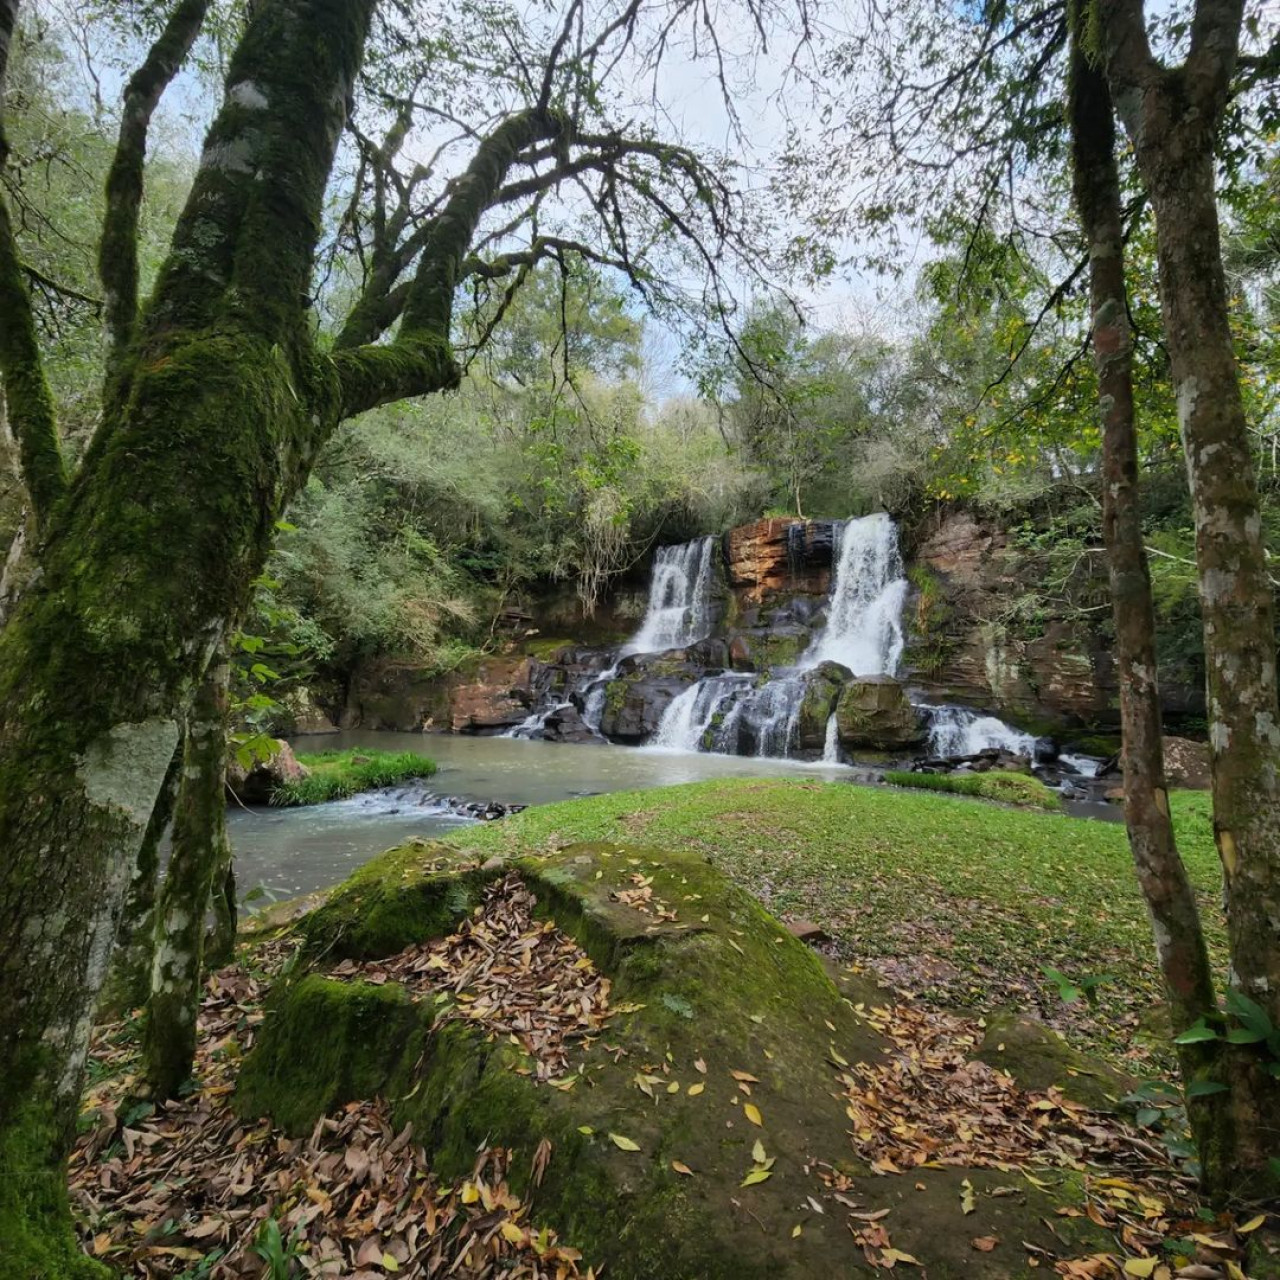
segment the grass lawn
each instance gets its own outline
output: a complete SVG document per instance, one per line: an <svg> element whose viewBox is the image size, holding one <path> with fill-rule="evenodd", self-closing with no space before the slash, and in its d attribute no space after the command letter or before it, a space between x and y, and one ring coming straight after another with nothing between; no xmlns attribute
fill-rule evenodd
<svg viewBox="0 0 1280 1280"><path fill-rule="evenodd" d="M297 759L309 772L309 776L280 784L272 794L271 804L286 807L315 804L345 798L360 792L394 785L410 779L430 776L436 772L436 762L412 752L386 752L364 749L298 755Z"/></svg>
<svg viewBox="0 0 1280 1280"><path fill-rule="evenodd" d="M477 854L528 852L578 841L604 840L702 852L781 916L811 920L832 934L841 957L894 986L947 1006L986 1010L1009 1006L1038 1014L1073 1038L1142 1074L1170 1062L1159 1010L1161 993L1147 916L1137 890L1123 825L1015 809L958 797L799 779L719 779L658 790L617 793L534 808L505 820L452 834L449 841ZM1216 954L1221 959L1220 873L1205 794L1181 793L1172 797L1179 838ZM1072 978L1113 975L1099 990L1097 1007L1064 1004L1040 966L1050 965Z"/></svg>

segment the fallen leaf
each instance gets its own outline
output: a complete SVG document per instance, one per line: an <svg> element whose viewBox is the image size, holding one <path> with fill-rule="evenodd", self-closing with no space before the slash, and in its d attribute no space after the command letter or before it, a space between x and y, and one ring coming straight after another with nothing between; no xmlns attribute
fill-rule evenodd
<svg viewBox="0 0 1280 1280"><path fill-rule="evenodd" d="M990 1252L994 1250L999 1242L997 1237L991 1236L976 1237L971 1242L971 1246L975 1249L982 1252Z"/></svg>
<svg viewBox="0 0 1280 1280"><path fill-rule="evenodd" d="M890 1269L899 1262L915 1266L922 1266L919 1260L912 1255L893 1248L887 1248L880 1254L880 1261L883 1266Z"/></svg>
<svg viewBox="0 0 1280 1280"><path fill-rule="evenodd" d="M705 1090L705 1083L700 1081L694 1084L690 1085L687 1091L688 1096L698 1096Z"/></svg>
<svg viewBox="0 0 1280 1280"><path fill-rule="evenodd" d="M1159 1262L1159 1258L1153 1257L1146 1258L1129 1258L1124 1263L1123 1270L1126 1275L1143 1278L1152 1276Z"/></svg>
<svg viewBox="0 0 1280 1280"><path fill-rule="evenodd" d="M748 1173L740 1185L744 1187L755 1185L764 1181L771 1177L771 1171L766 1169L759 1168L755 1168Z"/></svg>
<svg viewBox="0 0 1280 1280"><path fill-rule="evenodd" d="M682 1162L674 1159L671 1163L673 1170L685 1176L693 1176L693 1170L688 1166Z"/></svg>
<svg viewBox="0 0 1280 1280"><path fill-rule="evenodd" d="M976 1211L976 1202L972 1182L968 1179L964 1179L961 1183L961 1203L962 1213L967 1215Z"/></svg>
<svg viewBox="0 0 1280 1280"><path fill-rule="evenodd" d="M630 1152L636 1152L641 1149L637 1143L625 1136L614 1133L608 1133L609 1140L617 1147L622 1150Z"/></svg>
<svg viewBox="0 0 1280 1280"><path fill-rule="evenodd" d="M1248 1234L1253 1232L1265 1224L1267 1216L1264 1212L1251 1219L1246 1223L1237 1227L1236 1230L1238 1234Z"/></svg>
<svg viewBox="0 0 1280 1280"><path fill-rule="evenodd" d="M792 1227L791 1235L792 1239L797 1238L802 1234L802 1224L797 1224Z"/></svg>
<svg viewBox="0 0 1280 1280"><path fill-rule="evenodd" d="M762 1127L763 1123L761 1112L754 1104L748 1103L743 1108L746 1118L752 1123L757 1126Z"/></svg>

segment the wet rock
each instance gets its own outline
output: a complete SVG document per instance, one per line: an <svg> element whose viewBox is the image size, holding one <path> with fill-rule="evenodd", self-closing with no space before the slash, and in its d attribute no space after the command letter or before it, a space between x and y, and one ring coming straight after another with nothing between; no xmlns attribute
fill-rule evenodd
<svg viewBox="0 0 1280 1280"><path fill-rule="evenodd" d="M920 717L908 699L902 685L889 676L856 678L846 683L841 691L836 708L839 741L846 747L893 751L916 746L925 739L925 729Z"/></svg>
<svg viewBox="0 0 1280 1280"><path fill-rule="evenodd" d="M828 720L835 710L845 685L853 679L852 671L840 664L831 662L824 662L804 676L804 691L796 728L796 746L803 751L821 751L825 744Z"/></svg>
<svg viewBox="0 0 1280 1280"><path fill-rule="evenodd" d="M268 805L275 790L283 783L298 781L309 776L309 771L296 758L289 744L278 740L276 752L267 761L257 760L246 770L234 756L228 763L226 778L227 786L242 804Z"/></svg>
<svg viewBox="0 0 1280 1280"><path fill-rule="evenodd" d="M545 741L587 744L598 744L603 741L584 721L578 709L569 704L558 707L548 714L543 721L542 736Z"/></svg>
<svg viewBox="0 0 1280 1280"><path fill-rule="evenodd" d="M624 659L619 665L617 677L607 685L599 729L610 740L635 743L643 742L655 732L665 710L678 695L702 677L712 665L704 660L709 657L722 659L713 669L722 670L727 663L727 645L718 641L658 654L638 654Z"/></svg>

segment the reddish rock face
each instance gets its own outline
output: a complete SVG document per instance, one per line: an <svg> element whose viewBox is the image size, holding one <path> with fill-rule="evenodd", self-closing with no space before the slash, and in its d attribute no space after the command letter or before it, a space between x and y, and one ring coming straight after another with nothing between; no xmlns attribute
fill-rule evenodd
<svg viewBox="0 0 1280 1280"><path fill-rule="evenodd" d="M527 657L489 659L479 664L474 681L454 687L450 692L449 705L450 726L453 732L468 732L517 724L527 716L531 699L532 660Z"/></svg>
<svg viewBox="0 0 1280 1280"><path fill-rule="evenodd" d="M735 528L726 536L726 553L730 585L739 591L744 602L758 604L773 592L802 592L822 596L829 589L832 558L832 523L807 521L796 517L773 517Z"/></svg>

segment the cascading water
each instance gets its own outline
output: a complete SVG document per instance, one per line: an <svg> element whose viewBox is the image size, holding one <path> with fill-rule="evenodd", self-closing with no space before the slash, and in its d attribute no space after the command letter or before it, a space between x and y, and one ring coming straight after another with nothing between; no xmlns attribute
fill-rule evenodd
<svg viewBox="0 0 1280 1280"><path fill-rule="evenodd" d="M920 707L929 720L928 746L931 753L939 757L957 757L973 755L985 750L997 749L1034 760L1038 741L1035 736L1016 729L997 718L965 707L943 705Z"/></svg>
<svg viewBox="0 0 1280 1280"><path fill-rule="evenodd" d="M838 533L836 566L832 584L827 625L801 660L801 669L809 669L826 660L847 666L856 676L895 675L903 651L902 610L908 587L899 551L896 525L886 513L843 522Z"/></svg>
<svg viewBox="0 0 1280 1280"><path fill-rule="evenodd" d="M711 592L716 538L708 536L688 543L659 548L655 557L646 615L639 630L624 647L620 656L683 648L707 637L712 630Z"/></svg>
<svg viewBox="0 0 1280 1280"><path fill-rule="evenodd" d="M822 762L826 764L841 764L838 736L838 718L833 712L828 719L826 728Z"/></svg>
<svg viewBox="0 0 1280 1280"><path fill-rule="evenodd" d="M805 691L804 674L825 661L839 662L859 676L895 674L903 648L901 613L908 587L898 548L896 526L886 513L843 522L839 527L826 625L794 667L781 671L759 686L751 676L720 675L706 677L670 703L648 745L679 750L706 750L784 759L791 754Z"/></svg>

